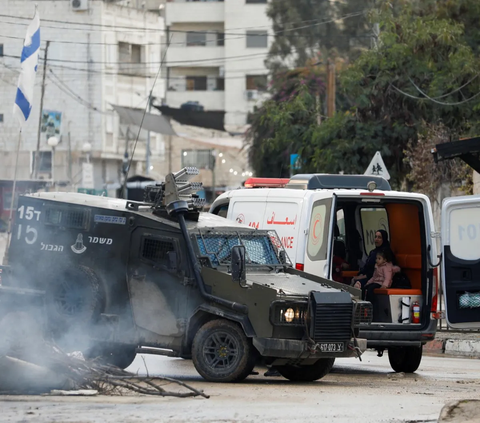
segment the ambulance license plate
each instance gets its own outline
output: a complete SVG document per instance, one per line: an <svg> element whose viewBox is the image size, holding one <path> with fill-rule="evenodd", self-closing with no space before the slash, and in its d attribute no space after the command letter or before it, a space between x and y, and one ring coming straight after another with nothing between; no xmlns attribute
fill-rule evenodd
<svg viewBox="0 0 480 423"><path fill-rule="evenodd" d="M343 352L344 350L344 343L340 342L336 342L332 343L319 343L319 348L321 352Z"/></svg>

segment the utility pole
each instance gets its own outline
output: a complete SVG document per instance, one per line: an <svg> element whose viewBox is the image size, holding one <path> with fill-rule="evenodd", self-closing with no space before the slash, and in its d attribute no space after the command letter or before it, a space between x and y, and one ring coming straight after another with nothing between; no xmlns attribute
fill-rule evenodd
<svg viewBox="0 0 480 423"><path fill-rule="evenodd" d="M41 92L40 107L38 127L37 136L37 145L35 155L33 174L32 173L33 179L38 179L39 157L40 144L41 132L41 125L43 113L43 106L45 87L46 70L48 54L48 50L50 42L47 39L45 48L44 59L43 72Z"/></svg>
<svg viewBox="0 0 480 423"><path fill-rule="evenodd" d="M335 63L329 59L327 63L327 116L330 118L334 116L335 112L336 88L335 67Z"/></svg>
<svg viewBox="0 0 480 423"><path fill-rule="evenodd" d="M151 142L150 133L149 129L147 133L146 150L146 165L145 174L149 176L150 168L150 146ZM148 113L151 113L152 102L154 97L152 95L153 89L150 93L148 100Z"/></svg>

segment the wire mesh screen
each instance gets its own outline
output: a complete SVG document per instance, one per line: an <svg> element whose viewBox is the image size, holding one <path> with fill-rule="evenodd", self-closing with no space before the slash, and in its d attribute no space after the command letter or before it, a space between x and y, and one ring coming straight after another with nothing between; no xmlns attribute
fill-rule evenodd
<svg viewBox="0 0 480 423"><path fill-rule="evenodd" d="M143 244L142 257L148 260L151 260L157 262L168 262L169 259L168 254L170 251L174 251L174 246L172 242L162 240L145 238Z"/></svg>
<svg viewBox="0 0 480 423"><path fill-rule="evenodd" d="M69 228L80 229L87 229L89 221L89 214L88 210L69 210L53 208L50 208L46 210L45 224L47 224Z"/></svg>
<svg viewBox="0 0 480 423"><path fill-rule="evenodd" d="M286 264L292 265L279 238L275 231L253 231L249 233L233 232L226 232L204 233L200 232L196 234L197 244L201 254L209 257L213 265L228 265L231 260L231 251L234 246L244 245L246 250L246 263L252 265L268 265L273 266Z"/></svg>

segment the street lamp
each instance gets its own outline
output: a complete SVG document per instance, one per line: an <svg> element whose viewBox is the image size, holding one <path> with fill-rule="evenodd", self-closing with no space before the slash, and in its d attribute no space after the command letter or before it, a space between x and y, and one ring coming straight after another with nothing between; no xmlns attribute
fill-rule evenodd
<svg viewBox="0 0 480 423"><path fill-rule="evenodd" d="M85 155L86 153L87 163L90 163L90 153L92 149L92 145L88 141L84 143L82 147L82 151Z"/></svg>
<svg viewBox="0 0 480 423"><path fill-rule="evenodd" d="M48 138L47 143L52 149L52 161L51 165L52 173L52 185L54 188L55 184L55 178L54 174L55 162L55 149L59 142L58 138L54 136Z"/></svg>

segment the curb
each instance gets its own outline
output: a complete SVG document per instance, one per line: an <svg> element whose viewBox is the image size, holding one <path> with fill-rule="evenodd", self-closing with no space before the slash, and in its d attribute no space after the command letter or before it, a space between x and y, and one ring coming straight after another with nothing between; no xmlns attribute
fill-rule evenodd
<svg viewBox="0 0 480 423"><path fill-rule="evenodd" d="M445 341L445 354L452 354L469 357L476 357L480 358L480 340L465 340L449 339Z"/></svg>
<svg viewBox="0 0 480 423"><path fill-rule="evenodd" d="M480 333L477 339L460 339L456 338L436 339L427 343L424 347L424 352L434 354L446 354L454 356L476 358L480 358Z"/></svg>

